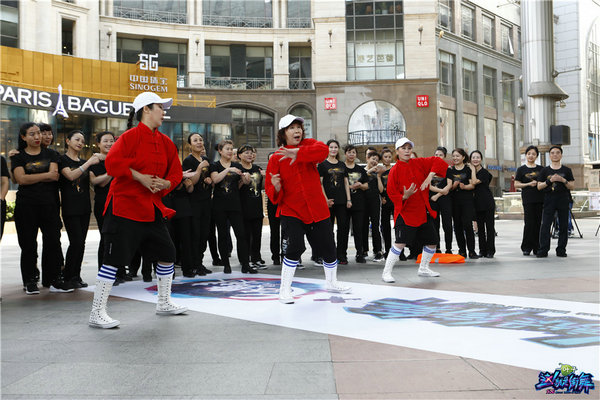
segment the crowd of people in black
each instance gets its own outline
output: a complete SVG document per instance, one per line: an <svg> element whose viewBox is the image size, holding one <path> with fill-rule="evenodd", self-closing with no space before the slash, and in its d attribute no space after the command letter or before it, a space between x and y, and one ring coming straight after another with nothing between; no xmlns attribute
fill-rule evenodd
<svg viewBox="0 0 600 400"><path fill-rule="evenodd" d="M55 137L50 125L29 122L20 127L18 149L10 151L12 178L18 185L14 215L21 255L21 272L26 294L39 294L38 281L52 292L69 292L88 285L80 277L90 217L93 210L99 230L103 229L105 208L112 178L107 172L104 161L116 139L112 132L101 132L96 135L97 152L86 160L80 157L85 144L83 131L75 130L66 135L66 152L61 155L49 147ZM267 266L260 252L265 200L270 232L271 262L281 266L282 258L279 218L274 204L264 196L265 172L256 163L256 150L250 144L239 147L236 154L233 141L225 140L217 145L218 159L211 163L207 157L203 136L194 132L187 139L189 154L182 162L183 178L178 186L162 199L163 204L177 212L168 224L169 232L177 250L177 263L185 277L204 276L213 272L205 266L205 251L210 250L212 267L223 267L223 273L231 273L232 229L236 239L236 249L242 272L254 274ZM370 147L361 161L354 145L343 147L344 161L340 160L341 147L337 139L327 141L329 155L317 166L329 210L331 224L337 223L336 252L338 265L348 264L348 239L353 235L356 263L365 263L372 248L372 262L384 262L393 243L391 226L394 206L386 191L388 177L398 150L386 147L379 151ZM493 258L495 253L495 201L489 186L493 176L485 167L482 153L476 149L469 154L457 147L449 155L445 147L438 147L433 154L449 163L446 177L434 176L429 189L429 202L437 214L434 223L439 234L436 253L456 253L470 259ZM575 189L572 171L561 163L562 149L556 145L549 150L550 165L543 167L535 163L540 152L534 145L526 150L526 163L516 171L515 188L521 189L524 212L524 228L521 249L524 255L548 256L551 225L558 214L559 240L555 255L566 258L567 232L570 190ZM141 264L143 280L149 281L158 260L146 260L138 251L127 268L120 267L116 274L115 285L136 278ZM2 229L5 220L9 173L6 161L2 156ZM424 243L410 243L410 254L400 254L400 260L417 258ZM37 230L42 231L41 275L37 265ZM63 224L70 244L63 257L60 239ZM98 251L98 269L102 268L105 245L102 233ZM313 250L312 262L323 265L322 256ZM90 201L90 186L94 193L94 208ZM452 249L454 234L458 249ZM478 237L477 250L474 226Z"/></svg>

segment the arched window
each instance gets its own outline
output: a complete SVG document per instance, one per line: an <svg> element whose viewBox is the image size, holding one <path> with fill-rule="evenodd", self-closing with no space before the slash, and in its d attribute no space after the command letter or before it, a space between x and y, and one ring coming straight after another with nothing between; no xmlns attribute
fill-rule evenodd
<svg viewBox="0 0 600 400"><path fill-rule="evenodd" d="M295 106L290 112L290 114L304 118L305 137L309 138L313 138L313 127L312 129L313 121L312 114L311 110L304 106Z"/></svg>
<svg viewBox="0 0 600 400"><path fill-rule="evenodd" d="M587 65L588 99L588 137L590 153L590 161L596 161L600 160L600 20L598 18L591 28L588 41L587 59L588 67Z"/></svg>
<svg viewBox="0 0 600 400"><path fill-rule="evenodd" d="M274 146L274 116L268 113L251 108L231 107L232 111L232 139L234 143L234 147L238 147L244 144L250 144L256 147L261 148L265 147L268 148Z"/></svg>
<svg viewBox="0 0 600 400"><path fill-rule="evenodd" d="M406 130L406 124L405 119L402 114L393 104L383 101L370 101L359 106L351 115L348 127L348 143L356 145L377 144L384 144L395 143L396 140L404 135Z"/></svg>

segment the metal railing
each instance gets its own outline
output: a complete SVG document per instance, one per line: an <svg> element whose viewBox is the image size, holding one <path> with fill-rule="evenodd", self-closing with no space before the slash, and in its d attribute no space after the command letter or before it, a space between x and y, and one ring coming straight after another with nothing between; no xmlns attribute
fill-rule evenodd
<svg viewBox="0 0 600 400"><path fill-rule="evenodd" d="M273 88L273 78L248 78L238 77L240 78L232 77L205 77L205 84L206 88L227 89L252 90L268 90Z"/></svg>
<svg viewBox="0 0 600 400"><path fill-rule="evenodd" d="M394 129L385 129L383 130L362 130L350 132L348 134L348 143L355 145L386 144L393 144L400 138L405 136L405 131L396 130Z"/></svg>
<svg viewBox="0 0 600 400"><path fill-rule="evenodd" d="M291 78L289 80L289 89L296 90L307 90L313 89L312 85L312 81L311 79Z"/></svg>
<svg viewBox="0 0 600 400"><path fill-rule="evenodd" d="M287 28L310 28L311 26L311 18L309 17L288 17L287 20Z"/></svg>
<svg viewBox="0 0 600 400"><path fill-rule="evenodd" d="M210 15L203 15L203 25L216 26L238 27L261 28L272 28L272 17L256 17L234 16Z"/></svg>
<svg viewBox="0 0 600 400"><path fill-rule="evenodd" d="M172 12L130 8L118 6L113 7L113 15L116 17L140 20L159 22L181 24L187 24L187 17L186 13Z"/></svg>

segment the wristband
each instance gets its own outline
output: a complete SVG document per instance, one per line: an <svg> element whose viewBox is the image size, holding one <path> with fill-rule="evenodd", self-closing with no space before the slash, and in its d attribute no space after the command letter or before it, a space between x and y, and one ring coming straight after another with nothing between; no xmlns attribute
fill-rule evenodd
<svg viewBox="0 0 600 400"><path fill-rule="evenodd" d="M347 203L350 203L351 201L352 200L347 200Z"/></svg>
<svg viewBox="0 0 600 400"><path fill-rule="evenodd" d="M81 166L79 168L83 174L84 172L85 174L85 169Z"/></svg>

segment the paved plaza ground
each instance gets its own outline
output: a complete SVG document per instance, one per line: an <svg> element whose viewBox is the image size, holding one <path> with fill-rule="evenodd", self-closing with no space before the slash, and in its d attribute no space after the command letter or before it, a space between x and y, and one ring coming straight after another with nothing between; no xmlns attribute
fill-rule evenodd
<svg viewBox="0 0 600 400"><path fill-rule="evenodd" d="M81 290L68 294L55 294L42 287L40 295L28 296L23 293L19 267L20 252L15 233L7 233L0 244L2 273L1 348L1 399L506 399L553 398L557 396L534 390L540 371L465 357L442 352L434 352L225 317L209 313L190 311L185 316L163 317L155 315L153 304L112 296L109 301L109 314L122 322L118 329L104 330L88 328L87 322L93 293ZM515 220L497 220L497 252L494 259L468 260L465 264L432 266L443 275L437 279L417 277L415 262L398 262L394 272L396 283L389 285L380 280L383 263L373 263L371 254L367 264L354 264L354 248L349 249L350 264L339 268L339 279L344 282L495 295L504 295L600 304L599 276L600 264L599 236L594 237L600 218L577 219L583 238L569 238L567 258L556 258L553 248L548 258L524 257L519 249L523 222ZM94 230L89 232L82 277L93 286L96 273L96 251L100 234ZM298 277L323 279L323 268L312 266L309 250L303 257L307 268L296 273ZM262 249L263 260L271 260L268 248L268 226L264 227ZM564 395L560 398L599 398L600 388L596 387L590 394ZM281 267L270 266L262 273L277 275ZM67 234L62 232L63 251L68 245ZM234 271L240 269L235 257L232 264ZM220 273L223 268L215 266L214 271ZM204 263L210 268L209 256ZM547 365L548 371L557 366Z"/></svg>

